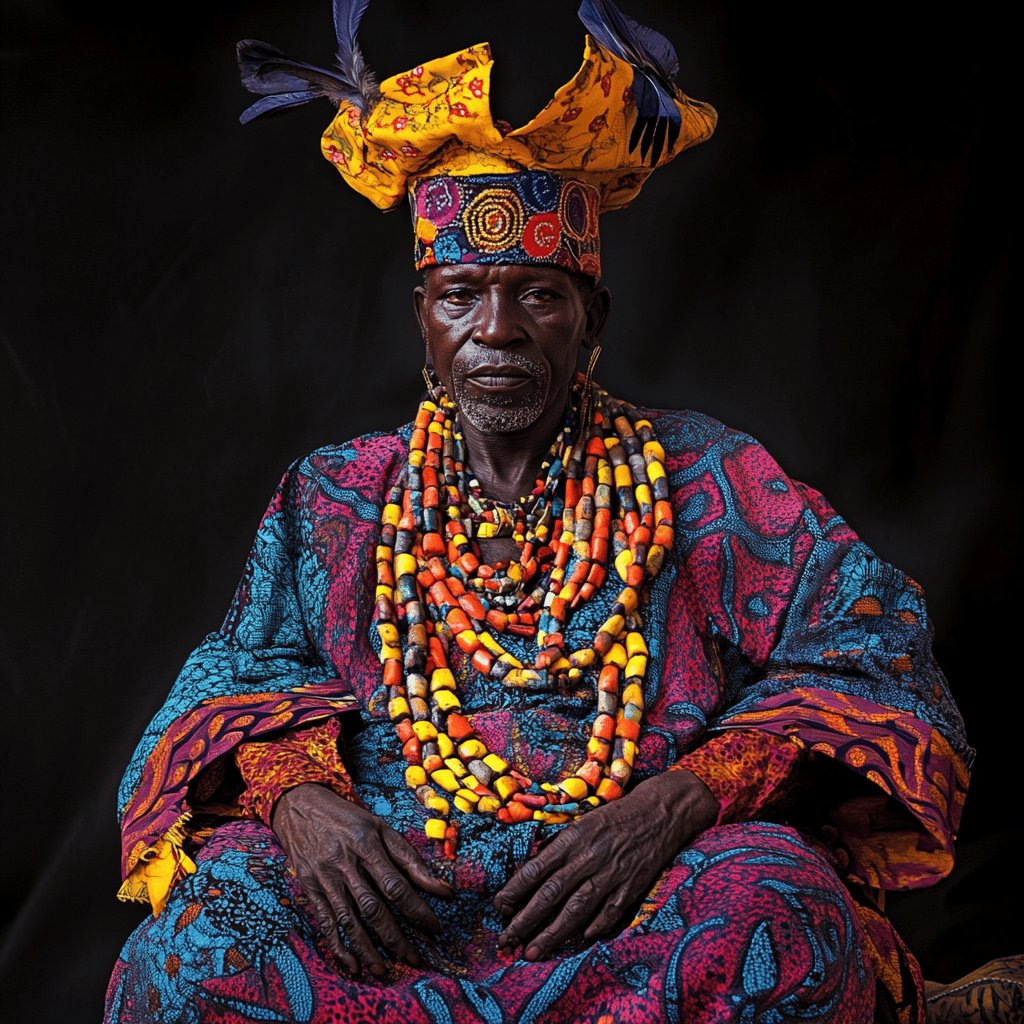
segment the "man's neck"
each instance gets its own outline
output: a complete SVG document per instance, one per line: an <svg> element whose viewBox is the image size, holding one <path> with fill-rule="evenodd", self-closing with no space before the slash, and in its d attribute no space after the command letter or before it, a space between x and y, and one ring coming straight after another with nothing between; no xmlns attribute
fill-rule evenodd
<svg viewBox="0 0 1024 1024"><path fill-rule="evenodd" d="M512 433L492 433L480 431L468 422L460 424L467 451L468 463L483 492L503 502L510 503L531 492L539 475L541 465L564 422L565 409L557 409L544 416L525 430Z"/></svg>

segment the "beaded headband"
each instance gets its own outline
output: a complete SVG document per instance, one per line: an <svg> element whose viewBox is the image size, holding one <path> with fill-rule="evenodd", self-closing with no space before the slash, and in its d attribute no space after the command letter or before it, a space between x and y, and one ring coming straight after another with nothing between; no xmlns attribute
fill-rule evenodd
<svg viewBox="0 0 1024 1024"><path fill-rule="evenodd" d="M242 114L241 122L322 96L337 104L337 113L320 140L323 153L350 186L383 210L395 209L408 197L414 211L416 267L465 262L549 263L598 278L600 270L596 214L626 207L636 196L652 171L712 134L718 116L712 107L685 95L674 82L679 62L669 40L627 17L607 0L582 0L578 15L588 31L581 68L534 118L518 129L492 116L490 105L491 49L485 42L418 66L377 84L365 63L355 37L367 0L334 0L337 64L329 70L291 59L269 44L245 39L237 45L243 85L262 97ZM452 219L440 221L430 211L435 208Z"/></svg>
<svg viewBox="0 0 1024 1024"><path fill-rule="evenodd" d="M536 263L553 265L596 278L600 276L598 225L599 194L593 186L543 171L524 170L516 174L458 176L440 175L417 180L410 195L414 225L417 269L441 263Z"/></svg>

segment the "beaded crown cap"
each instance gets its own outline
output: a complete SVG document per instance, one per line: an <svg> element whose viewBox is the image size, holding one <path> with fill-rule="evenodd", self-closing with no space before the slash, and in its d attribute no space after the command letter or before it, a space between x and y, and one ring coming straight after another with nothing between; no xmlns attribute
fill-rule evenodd
<svg viewBox="0 0 1024 1024"><path fill-rule="evenodd" d="M263 97L242 114L243 121L323 95L337 104L337 113L322 136L321 150L351 187L385 211L409 199L412 209L417 269L441 263L547 263L599 277L598 214L629 205L653 170L711 135L718 117L711 106L686 96L673 81L679 65L672 45L662 35L633 21L606 0L583 0L578 13L588 31L581 67L534 118L518 129L494 117L490 107L491 48L484 42L399 73L375 85L354 37L368 0L335 0L334 11L338 47L336 67L327 70L294 60L264 43L246 39L237 45L243 85Z"/></svg>

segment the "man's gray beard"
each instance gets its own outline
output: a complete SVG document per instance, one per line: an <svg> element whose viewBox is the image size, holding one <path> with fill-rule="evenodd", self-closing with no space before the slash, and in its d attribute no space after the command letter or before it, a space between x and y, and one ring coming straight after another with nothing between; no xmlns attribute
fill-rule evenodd
<svg viewBox="0 0 1024 1024"><path fill-rule="evenodd" d="M534 385L533 390L526 396L503 394L484 399L468 394L464 379L458 381L454 386L454 398L459 410L460 418L482 432L495 434L514 433L527 428L539 419L544 411L544 402L547 389L547 372L543 366L516 354L505 354L500 362L523 368L529 373Z"/></svg>
<svg viewBox="0 0 1024 1024"><path fill-rule="evenodd" d="M539 419L544 409L544 389L536 388L526 400L516 401L513 396L503 395L488 399L468 396L460 385L455 387L455 399L461 420L471 423L476 429L486 433L513 433L527 428Z"/></svg>

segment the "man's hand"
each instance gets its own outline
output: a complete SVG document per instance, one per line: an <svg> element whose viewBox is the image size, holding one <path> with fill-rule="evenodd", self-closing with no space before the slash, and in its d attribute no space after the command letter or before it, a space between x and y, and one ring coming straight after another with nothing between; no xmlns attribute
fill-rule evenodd
<svg viewBox="0 0 1024 1024"><path fill-rule="evenodd" d="M436 916L412 885L437 896L450 897L456 894L448 883L433 876L412 845L374 814L317 784L303 784L284 793L273 810L272 824L299 881L311 901L325 939L338 961L355 976L364 965L374 976L384 976L388 967L365 929L368 924L391 954L417 967L420 959L401 931L388 906L388 901L420 930L436 933L441 928ZM339 926L346 934L351 950L345 950L338 933Z"/></svg>
<svg viewBox="0 0 1024 1024"><path fill-rule="evenodd" d="M628 923L622 917L649 892L661 871L699 834L717 821L719 805L705 784L689 771L677 770L652 777L618 799L595 809L566 827L520 869L495 897L495 909L507 916L519 909L498 939L499 948L525 945L525 960L538 960L548 955L565 940L581 932L588 942L604 934L615 934Z"/></svg>

